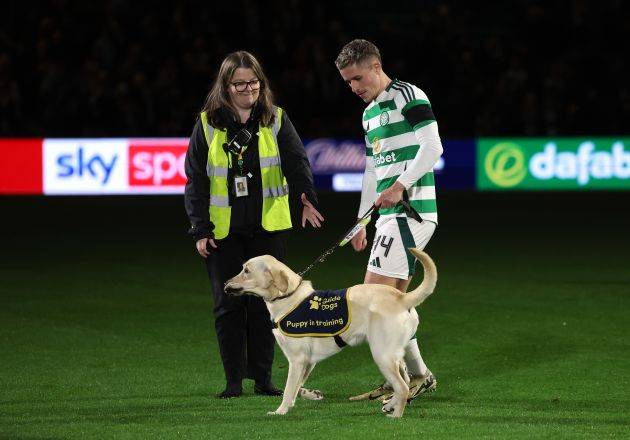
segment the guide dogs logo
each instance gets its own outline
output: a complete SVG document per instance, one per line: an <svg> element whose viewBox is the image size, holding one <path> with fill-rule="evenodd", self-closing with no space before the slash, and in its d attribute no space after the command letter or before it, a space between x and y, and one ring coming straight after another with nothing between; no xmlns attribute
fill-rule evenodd
<svg viewBox="0 0 630 440"><path fill-rule="evenodd" d="M313 299L309 300L310 304L310 309L313 310L318 310L320 307L321 300L318 296L314 296Z"/></svg>
<svg viewBox="0 0 630 440"><path fill-rule="evenodd" d="M486 173L489 179L498 186L506 188L516 186L526 177L527 171L527 166L525 162L525 156L521 148L516 143L500 143L491 148L487 153L485 158L484 165Z"/></svg>

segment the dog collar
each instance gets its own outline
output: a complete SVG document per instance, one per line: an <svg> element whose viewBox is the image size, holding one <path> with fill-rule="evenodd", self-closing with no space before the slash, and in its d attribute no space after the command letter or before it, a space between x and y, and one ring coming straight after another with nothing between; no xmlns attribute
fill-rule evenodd
<svg viewBox="0 0 630 440"><path fill-rule="evenodd" d="M274 302L277 300L278 300L290 297L292 295L298 290L301 285L303 281L303 279L301 278L299 283L295 290L289 293L282 296L279 296L268 301L270 302Z"/></svg>

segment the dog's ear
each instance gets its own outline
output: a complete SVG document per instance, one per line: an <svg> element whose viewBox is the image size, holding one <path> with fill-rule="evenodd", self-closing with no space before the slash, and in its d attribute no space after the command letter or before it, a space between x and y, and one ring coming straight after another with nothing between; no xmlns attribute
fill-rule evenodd
<svg viewBox="0 0 630 440"><path fill-rule="evenodd" d="M279 291L283 293L287 291L289 282L289 278L286 272L279 268L274 268L271 272L274 284Z"/></svg>
<svg viewBox="0 0 630 440"><path fill-rule="evenodd" d="M287 284L288 284L287 289L285 292L293 292L298 288L301 281L301 278L296 274L291 271L284 271L285 275L286 276L288 281Z"/></svg>
<svg viewBox="0 0 630 440"><path fill-rule="evenodd" d="M298 276L290 272L283 267L279 267L271 271L273 281L278 290L283 293L292 292L296 290L299 284L300 280Z"/></svg>

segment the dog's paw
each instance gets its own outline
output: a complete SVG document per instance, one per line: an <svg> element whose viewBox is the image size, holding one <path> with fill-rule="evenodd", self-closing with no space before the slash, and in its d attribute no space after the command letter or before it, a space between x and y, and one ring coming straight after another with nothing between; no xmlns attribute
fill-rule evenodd
<svg viewBox="0 0 630 440"><path fill-rule="evenodd" d="M324 398L323 393L319 390L314 389L300 388L299 392L299 396L303 399L308 400L321 400Z"/></svg>
<svg viewBox="0 0 630 440"><path fill-rule="evenodd" d="M280 407L274 411L271 411L266 414L272 416L279 415L285 415L288 411L288 409L285 409Z"/></svg>
<svg viewBox="0 0 630 440"><path fill-rule="evenodd" d="M383 407L382 405L381 411L386 414L390 414L393 413L394 409L393 408L389 408L384 405Z"/></svg>
<svg viewBox="0 0 630 440"><path fill-rule="evenodd" d="M394 412L386 414L387 417L392 418L401 418L402 416L402 414L398 415L394 415L396 414Z"/></svg>
<svg viewBox="0 0 630 440"><path fill-rule="evenodd" d="M267 413L268 416L274 416L278 414L274 411L270 411L268 412Z"/></svg>
<svg viewBox="0 0 630 440"><path fill-rule="evenodd" d="M393 412L395 408L396 403L394 398L390 398L386 400L385 400L383 405L382 406L381 411L384 413L389 414Z"/></svg>

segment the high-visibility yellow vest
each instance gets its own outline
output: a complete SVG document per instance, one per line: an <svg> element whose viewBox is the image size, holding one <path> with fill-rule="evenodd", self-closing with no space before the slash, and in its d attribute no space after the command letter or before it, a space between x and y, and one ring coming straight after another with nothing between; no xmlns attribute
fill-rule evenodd
<svg viewBox="0 0 630 440"><path fill-rule="evenodd" d="M269 232L288 229L292 227L288 197L288 185L281 169L280 155L277 140L277 135L281 125L282 115L282 108L273 106L276 113L274 124L270 127L259 125L258 144L262 182L262 227ZM201 118L208 149L207 173L210 183L210 203L209 207L210 221L215 225L214 232L215 239L223 239L228 235L230 227L231 209L228 192L228 171L229 165L228 154L223 148L223 144L227 142L227 131L212 127L209 123L206 112L201 112Z"/></svg>

